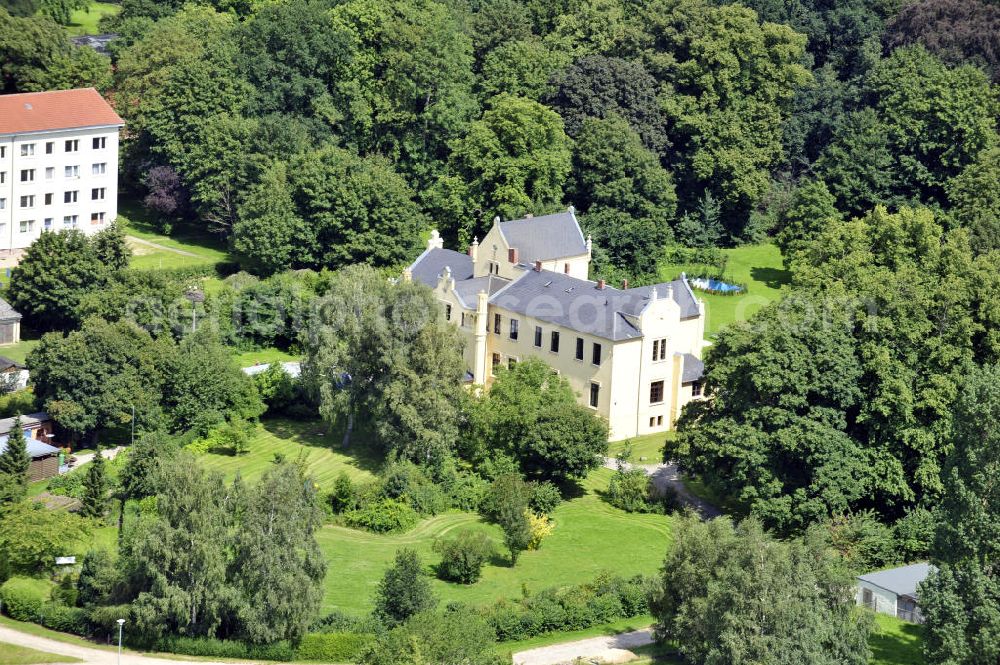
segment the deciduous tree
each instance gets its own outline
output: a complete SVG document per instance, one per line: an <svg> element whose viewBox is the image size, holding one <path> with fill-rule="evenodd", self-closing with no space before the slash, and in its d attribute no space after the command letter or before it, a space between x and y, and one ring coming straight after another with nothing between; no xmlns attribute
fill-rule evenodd
<svg viewBox="0 0 1000 665"><path fill-rule="evenodd" d="M432 592L429 579L423 568L419 557L414 550L405 548L397 551L393 565L388 569L379 583L375 603L374 615L391 627L405 622L411 617L421 612L433 609L437 602Z"/></svg>

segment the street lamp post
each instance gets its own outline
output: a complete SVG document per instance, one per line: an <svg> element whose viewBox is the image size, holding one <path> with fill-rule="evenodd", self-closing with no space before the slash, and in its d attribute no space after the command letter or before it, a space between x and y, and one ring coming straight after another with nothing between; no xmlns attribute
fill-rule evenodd
<svg viewBox="0 0 1000 665"><path fill-rule="evenodd" d="M117 619L117 623L119 628L118 653L118 665L121 665L122 637L122 633L123 625L125 623L125 619Z"/></svg>

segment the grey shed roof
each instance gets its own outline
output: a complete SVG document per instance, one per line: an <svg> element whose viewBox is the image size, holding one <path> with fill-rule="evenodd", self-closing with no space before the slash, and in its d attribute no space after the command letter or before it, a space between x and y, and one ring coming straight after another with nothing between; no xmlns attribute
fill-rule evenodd
<svg viewBox="0 0 1000 665"><path fill-rule="evenodd" d="M24 366L17 362L5 356L0 356L0 371L6 370L12 368L23 369Z"/></svg>
<svg viewBox="0 0 1000 665"><path fill-rule="evenodd" d="M4 299L0 298L0 322L4 323L18 321L22 318L22 315L18 312Z"/></svg>
<svg viewBox="0 0 1000 665"><path fill-rule="evenodd" d="M642 333L629 318L638 316L651 299L653 287L623 290L607 287L599 290L597 283L548 270L539 271L531 270L492 296L490 301L498 306L545 321L614 341L625 340L641 337ZM681 308L681 316L692 306L697 310L697 302L686 303L691 291L678 280L671 283L673 298ZM660 284L657 297L666 297L668 284Z"/></svg>
<svg viewBox="0 0 1000 665"><path fill-rule="evenodd" d="M26 440L27 453L33 458L43 457L52 454L57 453L59 449L41 441L30 438ZM31 427L50 420L48 415L45 411L21 416L22 427ZM0 442L0 455L6 448L6 438L10 433L17 418L8 418L0 419L0 436L4 436L4 440Z"/></svg>
<svg viewBox="0 0 1000 665"><path fill-rule="evenodd" d="M917 587L928 575L931 571L936 569L928 563L920 563L867 574L859 576L858 579L894 593L900 596L906 596L917 597Z"/></svg>
<svg viewBox="0 0 1000 665"><path fill-rule="evenodd" d="M437 284L438 277L443 271L445 267L449 267L456 282L469 279L473 276L473 263L470 256L452 250L437 248L431 248L423 252L410 267L413 279L434 288Z"/></svg>
<svg viewBox="0 0 1000 665"><path fill-rule="evenodd" d="M691 353L686 353L682 355L682 383L694 382L700 380L704 373L704 363Z"/></svg>
<svg viewBox="0 0 1000 665"><path fill-rule="evenodd" d="M579 225L572 211L498 223L500 231L510 246L518 250L519 262L530 266L536 261L579 256L587 253L586 242Z"/></svg>

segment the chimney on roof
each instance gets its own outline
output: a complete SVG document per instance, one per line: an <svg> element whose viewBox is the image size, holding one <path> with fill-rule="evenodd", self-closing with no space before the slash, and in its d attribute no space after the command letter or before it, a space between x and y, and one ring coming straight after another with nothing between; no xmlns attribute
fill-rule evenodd
<svg viewBox="0 0 1000 665"><path fill-rule="evenodd" d="M657 286L653 286L651 290L650 297L650 302L654 302L658 300L658 291L656 287Z"/></svg>
<svg viewBox="0 0 1000 665"><path fill-rule="evenodd" d="M570 264L568 263L564 263L564 272L565 274L569 274L570 272Z"/></svg>
<svg viewBox="0 0 1000 665"><path fill-rule="evenodd" d="M586 240L586 247L587 251L588 259L592 257L592 236L588 233Z"/></svg>
<svg viewBox="0 0 1000 665"><path fill-rule="evenodd" d="M541 272L542 268L542 262L538 260L535 261L534 270L537 272Z"/></svg>
<svg viewBox="0 0 1000 665"><path fill-rule="evenodd" d="M575 208L573 205L569 205L566 211L572 215L575 215Z"/></svg>
<svg viewBox="0 0 1000 665"><path fill-rule="evenodd" d="M626 279L624 279L622 289L624 290L628 289L628 280Z"/></svg>
<svg viewBox="0 0 1000 665"><path fill-rule="evenodd" d="M513 264L517 264L519 259L518 248L511 247L508 251L508 261Z"/></svg>
<svg viewBox="0 0 1000 665"><path fill-rule="evenodd" d="M667 283L666 285L666 289L665 298L670 301L673 297L673 284L671 283Z"/></svg>
<svg viewBox="0 0 1000 665"><path fill-rule="evenodd" d="M605 289L606 283L604 279L599 279L597 283L597 289L599 290L603 290Z"/></svg>
<svg viewBox="0 0 1000 665"><path fill-rule="evenodd" d="M495 216L493 220L494 225L498 224L502 221L501 220L500 216Z"/></svg>
<svg viewBox="0 0 1000 665"><path fill-rule="evenodd" d="M469 246L468 250L468 254L471 258L474 264L477 262L478 256L478 249L479 245L477 237L474 237L473 243Z"/></svg>

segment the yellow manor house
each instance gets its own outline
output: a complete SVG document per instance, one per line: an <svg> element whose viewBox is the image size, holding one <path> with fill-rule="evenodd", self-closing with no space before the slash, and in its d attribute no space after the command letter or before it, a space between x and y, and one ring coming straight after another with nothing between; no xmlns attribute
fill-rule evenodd
<svg viewBox="0 0 1000 665"><path fill-rule="evenodd" d="M474 385L488 385L497 367L534 357L542 360L568 380L581 402L608 420L612 441L671 429L684 404L701 395L704 302L695 297L684 276L675 281L637 288L617 288L587 279L591 257L591 239L584 238L572 207L567 212L503 222L497 218L482 242L474 241L466 254L443 248L441 236L434 230L425 250L404 273L404 279L418 281L432 287L442 304L444 316L466 335L465 360Z"/></svg>

